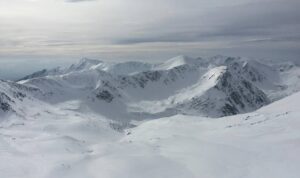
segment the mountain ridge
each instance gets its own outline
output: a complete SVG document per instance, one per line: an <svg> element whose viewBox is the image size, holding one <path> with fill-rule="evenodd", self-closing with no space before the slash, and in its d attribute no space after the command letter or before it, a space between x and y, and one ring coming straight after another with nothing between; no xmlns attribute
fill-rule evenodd
<svg viewBox="0 0 300 178"><path fill-rule="evenodd" d="M104 112L110 108L117 107L119 111L114 113L114 119L127 118L126 120L145 118L157 118L162 116L170 116L180 113L184 114L201 115L209 117L219 117L241 113L250 112L292 93L290 90L295 91L299 90L300 86L285 83L281 84L284 80L281 75L285 72L288 74L291 67L282 72L282 67L267 65L256 60L239 57L216 56L208 58L194 58L183 56L179 56L162 63L150 64L139 62L107 63L102 61L96 60L83 59L67 68L55 70L49 70L49 75L43 76L32 75L33 79L29 77L17 83L39 88L45 93L45 97L51 95L50 100L51 103L60 103L69 100L81 100L82 104L92 108L96 112ZM43 101L48 102L49 97L45 98L41 97ZM295 72L300 74L299 69L295 66ZM158 110L149 109L149 107L156 108Z"/></svg>

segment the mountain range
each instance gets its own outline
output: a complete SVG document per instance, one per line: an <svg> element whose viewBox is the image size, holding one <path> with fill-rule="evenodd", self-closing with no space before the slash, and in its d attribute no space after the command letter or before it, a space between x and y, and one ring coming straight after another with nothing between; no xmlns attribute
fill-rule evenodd
<svg viewBox="0 0 300 178"><path fill-rule="evenodd" d="M83 58L78 63L65 68L44 69L24 77L16 82L1 82L1 112L13 111L20 114L17 107L16 101L21 102L19 95L50 104L54 105L70 101L78 101L81 108L85 108L113 120L121 121L151 119L179 114L194 115L209 117L219 117L250 112L300 90L299 80L300 73L299 66L291 62L281 62L273 63L238 57L215 56L208 58L193 58L185 56L178 56L162 63L154 64L139 62L131 62L115 63Z"/></svg>
<svg viewBox="0 0 300 178"><path fill-rule="evenodd" d="M205 58L193 58L185 56L179 56L160 63L128 62L116 63L84 58L77 63L65 68L44 69L14 81L0 80L0 177L11 178L15 177L42 178L72 178L95 177L116 178L120 177L141 178L163 178L167 177L182 178L211 177L240 178L266 177L279 178L283 177L298 178L300 174L298 166L300 162L299 155L300 124L299 120L300 84L300 66L296 62L251 59L240 57L217 56Z"/></svg>

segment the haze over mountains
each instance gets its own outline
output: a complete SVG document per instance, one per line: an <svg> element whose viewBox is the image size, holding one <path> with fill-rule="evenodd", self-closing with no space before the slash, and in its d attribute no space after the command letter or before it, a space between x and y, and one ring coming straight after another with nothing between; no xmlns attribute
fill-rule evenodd
<svg viewBox="0 0 300 178"><path fill-rule="evenodd" d="M129 62L115 63L85 58L67 68L44 69L24 77L15 82L0 80L0 150L2 154L0 164L0 177L57 177L119 177L123 175L127 177L220 177L280 177L285 174L288 178L300 176L298 169L294 167L300 160L296 157L288 156L284 158L284 149L296 156L298 146L295 140L299 139L299 126L297 105L299 100L300 82L300 66L292 61L257 60L238 57L217 56L206 58L193 58L185 56L178 56L164 62L153 64L141 62ZM276 172L267 171L278 167ZM264 162L261 168L256 164ZM36 165L43 160L44 165ZM272 147L274 151L266 153ZM279 145L287 142L286 146ZM279 162L282 158L286 162Z"/></svg>

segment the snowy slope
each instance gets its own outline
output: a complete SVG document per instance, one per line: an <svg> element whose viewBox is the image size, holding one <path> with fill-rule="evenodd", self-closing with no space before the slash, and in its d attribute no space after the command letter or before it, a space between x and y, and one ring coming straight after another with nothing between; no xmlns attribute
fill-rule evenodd
<svg viewBox="0 0 300 178"><path fill-rule="evenodd" d="M124 172L128 173L134 166L147 167L146 173L142 171L133 173L130 177L148 177L222 177L235 178L244 177L248 178L259 177L269 177L276 178L287 177L294 178L299 177L300 172L297 166L300 162L299 151L299 144L300 134L299 130L300 124L299 118L300 112L298 107L300 99L300 93L296 94L265 107L255 112L247 114L239 115L212 120L205 118L177 115L177 116L146 122L132 129L126 131L131 134L122 139L122 148L123 152L117 151L113 154L95 161L97 165L92 167L103 166L107 162L119 166L104 170L106 177L116 177L121 176ZM121 155L121 159L114 159Z"/></svg>
<svg viewBox="0 0 300 178"><path fill-rule="evenodd" d="M285 177L298 178L300 174L298 167L300 160L299 156L300 123L299 119L300 113L298 107L300 99L300 92L262 108L252 113L215 119L211 119L195 116L187 116L179 115L140 123L134 128L119 132L114 130L119 126L115 123L109 123L106 118L90 113L78 112L78 102L70 102L62 104L57 107L40 107L36 114L30 119L1 122L0 133L0 177L10 178L14 177L35 178L80 178L87 177L94 178L98 177L113 178L123 177L138 178L163 178L167 177L178 178L218 177L231 178L254 178L264 177L280 178Z"/></svg>
<svg viewBox="0 0 300 178"><path fill-rule="evenodd" d="M0 80L0 123L5 116L13 114L22 117L26 115L27 111L30 107L35 105L38 106L39 101L34 97L38 96L42 96L43 95L41 91L37 88L31 87L26 86L12 82Z"/></svg>
<svg viewBox="0 0 300 178"><path fill-rule="evenodd" d="M252 59L237 57L216 56L209 58L202 58L200 64L202 66L209 68L219 66L227 66L254 84L268 95L269 99L273 101L280 99L284 97L292 94L295 92L300 91L300 85L299 87L300 79L300 67L295 61L281 60L270 60L262 59L260 60L256 59Z"/></svg>

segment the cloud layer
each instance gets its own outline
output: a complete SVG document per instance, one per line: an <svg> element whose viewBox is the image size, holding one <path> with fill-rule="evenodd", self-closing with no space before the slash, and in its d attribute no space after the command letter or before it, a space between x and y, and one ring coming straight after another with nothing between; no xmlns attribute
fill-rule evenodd
<svg viewBox="0 0 300 178"><path fill-rule="evenodd" d="M92 1L96 1L94 0L65 0L65 2L72 2L70 3L81 2Z"/></svg>
<svg viewBox="0 0 300 178"><path fill-rule="evenodd" d="M2 0L0 4L0 59L29 57L60 58L64 56L78 58L84 56L112 58L147 58L152 57L163 58L183 53L189 55L208 55L217 53L261 57L279 57L300 58L300 0L184 0L150 0L34 0Z"/></svg>

